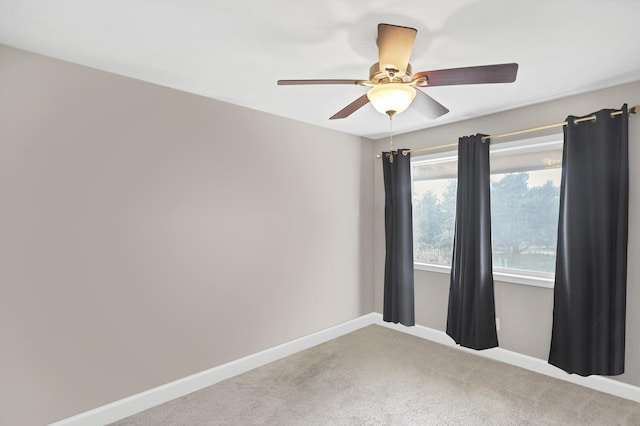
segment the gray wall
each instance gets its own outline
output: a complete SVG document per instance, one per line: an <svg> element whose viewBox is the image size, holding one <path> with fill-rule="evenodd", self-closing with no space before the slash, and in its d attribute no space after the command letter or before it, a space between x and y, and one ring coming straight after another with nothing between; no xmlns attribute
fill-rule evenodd
<svg viewBox="0 0 640 426"><path fill-rule="evenodd" d="M585 115L603 108L618 108L625 102L630 106L640 103L640 82L629 84L508 111L483 117L394 137L394 147L399 148L418 148L454 142L461 136L479 133L492 134L564 121L567 115ZM553 289L506 283L495 282L496 313L501 320L501 329L498 333L500 346L506 349L546 360L548 356L552 321ZM640 256L640 170L637 166L640 162L640 116L632 116L629 121L630 189L629 223L626 358L626 373L617 379L635 385L640 385L640 290L640 263L636 261ZM446 316L448 297L449 275L416 270L415 275L416 319L418 324L444 331L446 327ZM380 161L375 166L375 259L376 311L382 313L384 254L384 191ZM375 152L389 150L389 140L380 140L375 143ZM543 133L534 133L528 137L538 136Z"/></svg>
<svg viewBox="0 0 640 426"><path fill-rule="evenodd" d="M0 383L0 425L38 425L73 415L371 312L373 308L373 153L370 141L224 103L0 46Z"/></svg>

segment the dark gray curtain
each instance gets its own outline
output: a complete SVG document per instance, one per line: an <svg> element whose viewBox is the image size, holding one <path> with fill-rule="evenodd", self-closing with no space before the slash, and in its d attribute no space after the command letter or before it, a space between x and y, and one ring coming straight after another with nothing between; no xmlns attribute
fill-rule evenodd
<svg viewBox="0 0 640 426"><path fill-rule="evenodd" d="M489 140L482 142L482 135L459 138L458 151L458 175L454 246L450 285L447 325L447 334L462 346L479 350L498 346L495 317L494 287L492 265L490 192Z"/></svg>
<svg viewBox="0 0 640 426"><path fill-rule="evenodd" d="M382 156L385 193L385 227L386 247L384 293L383 320L389 322L400 323L406 326L415 326L414 307L414 288L412 214L412 189L410 163L410 154L404 155L399 151L384 152Z"/></svg>
<svg viewBox="0 0 640 426"><path fill-rule="evenodd" d="M628 116L625 104L622 115L611 117L612 109L595 112L596 120L574 124L575 117L569 116L564 131L564 140L557 253L552 335L549 362L567 372L582 375L619 375L624 371L628 213Z"/></svg>

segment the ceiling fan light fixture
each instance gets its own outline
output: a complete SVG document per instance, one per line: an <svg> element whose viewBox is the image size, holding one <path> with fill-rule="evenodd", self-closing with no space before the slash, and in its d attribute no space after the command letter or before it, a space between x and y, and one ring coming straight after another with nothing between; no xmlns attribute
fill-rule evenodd
<svg viewBox="0 0 640 426"><path fill-rule="evenodd" d="M367 97L377 111L386 115L391 115L400 113L406 110L414 99L416 95L415 89L408 85L400 83L386 83L371 88L367 93Z"/></svg>

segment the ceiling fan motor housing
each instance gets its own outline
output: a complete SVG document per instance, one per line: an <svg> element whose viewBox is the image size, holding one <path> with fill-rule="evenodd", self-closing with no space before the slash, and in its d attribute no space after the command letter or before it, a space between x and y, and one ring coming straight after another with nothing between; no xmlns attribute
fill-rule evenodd
<svg viewBox="0 0 640 426"><path fill-rule="evenodd" d="M412 69L410 64L407 64L405 73L396 69L388 68L384 71L381 71L379 67L379 63L375 63L370 67L369 74L369 80L372 84L389 83L405 83L411 81L411 75Z"/></svg>

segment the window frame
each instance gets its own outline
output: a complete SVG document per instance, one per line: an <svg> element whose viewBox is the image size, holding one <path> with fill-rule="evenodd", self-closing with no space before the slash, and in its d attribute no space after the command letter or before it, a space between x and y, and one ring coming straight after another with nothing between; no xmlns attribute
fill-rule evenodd
<svg viewBox="0 0 640 426"><path fill-rule="evenodd" d="M503 155L508 152L521 153L545 150L540 148L555 149L562 149L563 143L563 134L552 134L551 135L521 139L509 142L495 143L490 150L490 155L494 154ZM546 288L554 288L555 278L554 273L523 270L507 268L493 267L493 276L495 281ZM454 149L426 155L412 156L411 179L413 188L413 164L424 164L457 160L457 151ZM414 270L425 271L451 275L451 266L419 262L414 259Z"/></svg>

